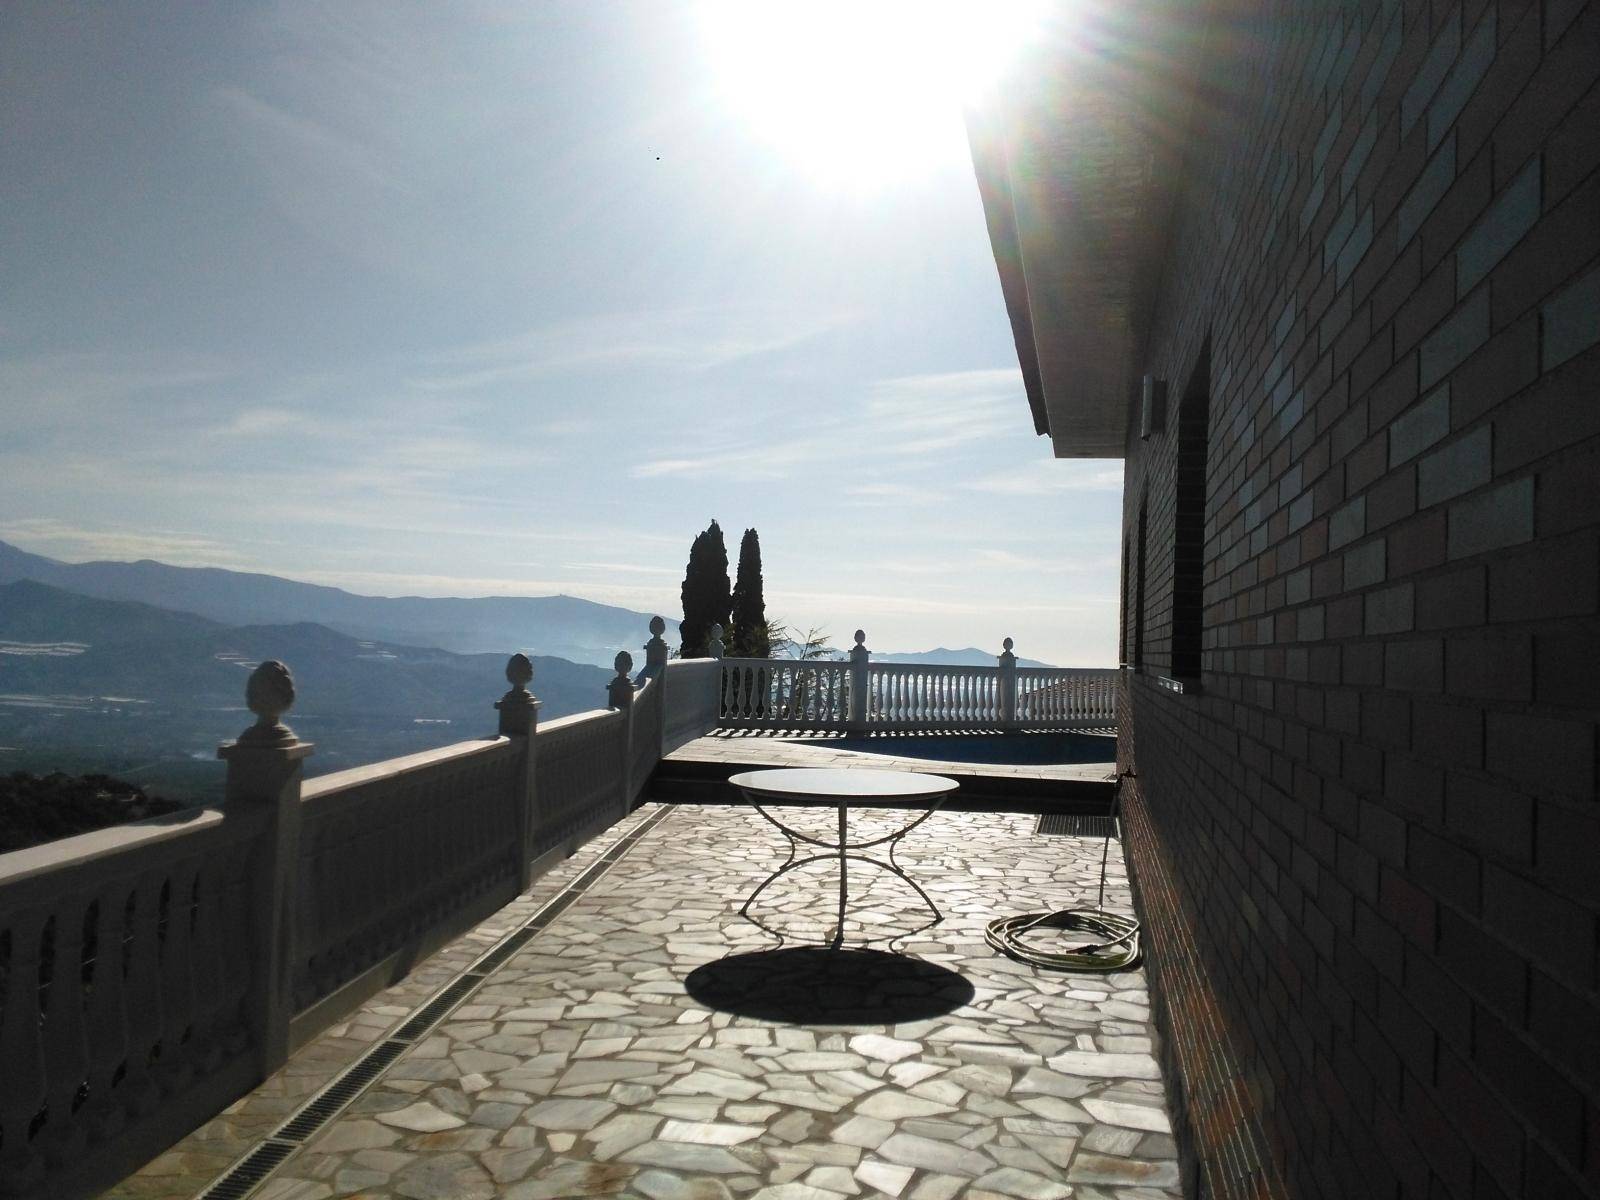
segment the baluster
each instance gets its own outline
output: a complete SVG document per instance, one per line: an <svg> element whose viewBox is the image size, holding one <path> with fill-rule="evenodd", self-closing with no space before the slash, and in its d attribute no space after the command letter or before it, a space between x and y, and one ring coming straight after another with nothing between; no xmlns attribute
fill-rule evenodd
<svg viewBox="0 0 1600 1200"><path fill-rule="evenodd" d="M88 1087L86 1121L97 1140L111 1136L122 1128L125 1114L114 1094L113 1077L126 1056L125 1008L122 921L127 892L126 884L101 886L91 910L93 954L84 967L88 976L85 1020L88 1055L86 1078Z"/></svg>
<svg viewBox="0 0 1600 1200"><path fill-rule="evenodd" d="M142 1115L152 1110L159 1101L159 1090L152 1077L152 1067L160 1053L161 1011L159 966L158 907L162 877L145 873L138 878L130 897L134 905L124 930L126 987L128 1002L128 1047L126 1076L120 1086L131 1113Z"/></svg>
<svg viewBox="0 0 1600 1200"><path fill-rule="evenodd" d="M83 1151L85 1140L82 1126L74 1114L81 1101L78 1092L88 1073L86 1036L84 1027L83 932L89 906L86 896L65 897L45 929L53 932L53 960L47 987L41 985L40 996L45 1067L47 1121L40 1132L39 1144L53 1163L62 1164Z"/></svg>
<svg viewBox="0 0 1600 1200"><path fill-rule="evenodd" d="M7 1189L26 1193L43 1178L44 1163L31 1146L34 1119L46 1102L45 1064L39 1016L39 953L46 915L35 910L16 913L6 929L0 929L0 962L6 969L3 978L6 993L0 999L0 1060L5 1070L5 1086L0 1088L0 1185Z"/></svg>
<svg viewBox="0 0 1600 1200"><path fill-rule="evenodd" d="M166 934L161 950L162 1033L163 1049L161 1068L158 1075L164 1091L170 1094L180 1093L193 1080L193 1065L189 1057L194 1005L191 953L191 905L196 872L196 865L191 861L177 865L170 873L167 882L168 893Z"/></svg>

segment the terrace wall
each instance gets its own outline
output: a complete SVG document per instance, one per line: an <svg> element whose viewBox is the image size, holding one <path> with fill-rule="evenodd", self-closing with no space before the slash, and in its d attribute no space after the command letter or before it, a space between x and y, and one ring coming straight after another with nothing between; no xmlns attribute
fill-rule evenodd
<svg viewBox="0 0 1600 1200"><path fill-rule="evenodd" d="M1600 8L1568 0L1260 6L1213 25L1199 97L1178 135L1188 156L1143 370L1168 382L1165 421L1147 441L1130 412L1124 540L1132 548L1145 504L1147 561L1129 564L1125 640L1142 645L1143 670L1128 673L1121 712L1129 839L1179 1099L1194 1194L1323 1197L1600 1196L1600 1006L1596 1006L1600 815L1595 803L1600 517ZM1204 472L1201 689L1170 691L1174 603L1184 594L1178 528L1181 407L1199 363L1210 402Z"/></svg>

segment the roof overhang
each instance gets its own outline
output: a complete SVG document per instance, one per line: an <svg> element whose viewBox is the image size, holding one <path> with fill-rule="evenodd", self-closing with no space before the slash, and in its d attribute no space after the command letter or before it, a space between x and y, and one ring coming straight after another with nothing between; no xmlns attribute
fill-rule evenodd
<svg viewBox="0 0 1600 1200"><path fill-rule="evenodd" d="M1123 457L1131 402L1136 392L1150 308L1163 257L1171 188L1181 163L1181 141L1199 48L1200 3L1188 0L1083 0L1053 6L1054 15L1005 81L968 114L969 135L982 203L1036 429L1050 436L1056 457Z"/></svg>

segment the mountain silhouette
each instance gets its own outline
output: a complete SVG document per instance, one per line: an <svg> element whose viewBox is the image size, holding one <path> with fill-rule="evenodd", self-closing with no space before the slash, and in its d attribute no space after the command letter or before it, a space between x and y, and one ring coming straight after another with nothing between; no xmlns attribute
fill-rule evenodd
<svg viewBox="0 0 1600 1200"><path fill-rule="evenodd" d="M271 575L212 568L180 567L151 560L68 563L33 554L0 541L0 585L26 579L98 599L137 602L168 610L191 613L228 625L280 625L312 622L355 638L442 649L461 654L529 652L608 668L618 650L627 649L640 661L651 615L568 596L455 598L366 596ZM668 639L676 641L676 622L669 622Z"/></svg>

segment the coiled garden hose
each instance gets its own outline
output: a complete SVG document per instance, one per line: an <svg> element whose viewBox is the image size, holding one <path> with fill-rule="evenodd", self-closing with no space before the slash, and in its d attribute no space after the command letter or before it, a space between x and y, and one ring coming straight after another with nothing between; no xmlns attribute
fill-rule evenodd
<svg viewBox="0 0 1600 1200"><path fill-rule="evenodd" d="M1052 970L1107 973L1132 969L1140 962L1139 922L1132 917L1106 911L1103 907L1110 838L1120 814L1120 793L1124 776L1118 776L1103 846L1097 905L1091 909L1064 909L1051 912L1022 914L994 919L986 925L985 940L991 948L1017 961ZM1024 936L1036 929L1088 932L1100 939L1063 951L1046 951L1024 942Z"/></svg>

